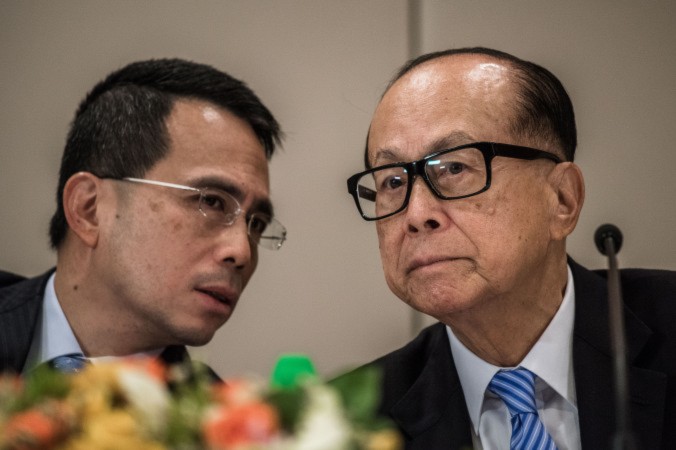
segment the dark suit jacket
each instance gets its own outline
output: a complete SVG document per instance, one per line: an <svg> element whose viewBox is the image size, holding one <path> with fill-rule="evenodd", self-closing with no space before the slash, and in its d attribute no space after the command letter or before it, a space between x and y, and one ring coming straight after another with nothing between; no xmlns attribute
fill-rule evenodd
<svg viewBox="0 0 676 450"><path fill-rule="evenodd" d="M25 363L30 347L42 306L45 286L54 268L43 275L35 278L28 279L6 272L0 271L0 372L10 371L20 373ZM159 357L167 364L177 364L190 361L189 354L184 346L168 346ZM203 368L213 381L221 380L210 367L205 364Z"/></svg>
<svg viewBox="0 0 676 450"><path fill-rule="evenodd" d="M640 449L676 449L676 272L634 269L624 269L621 274L627 339L627 363L629 367L630 397L633 430ZM407 449L459 449L472 447L469 417L464 396L450 350L444 324L438 323L422 331L417 338L402 348L373 362L384 370L381 412L394 420L404 434ZM609 334L606 274L602 272L590 272L569 259L575 283L575 320L573 342L573 363L579 414L582 449L610 449L614 426L613 364Z"/></svg>

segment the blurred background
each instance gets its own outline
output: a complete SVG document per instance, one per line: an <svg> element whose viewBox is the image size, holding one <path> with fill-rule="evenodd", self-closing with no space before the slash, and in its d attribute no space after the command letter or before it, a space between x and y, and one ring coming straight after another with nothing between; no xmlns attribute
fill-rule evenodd
<svg viewBox="0 0 676 450"><path fill-rule="evenodd" d="M593 231L604 222L616 223L625 234L619 265L676 269L676 150L676 2L669 1L499 0L227 0L193 2L174 0L64 1L2 0L0 10L0 268L29 276L41 274L55 264L55 256L48 248L47 226L54 209L58 168L68 126L81 99L92 86L111 71L137 59L179 57L209 64L247 82L278 118L287 134L283 149L271 160L271 187L277 215L289 230L289 239L280 253L261 252L260 264L235 313L210 344L190 351L210 364L223 376L250 374L267 375L280 353L299 352L311 355L320 373L328 376L370 360L406 343L418 328L434 320L414 314L389 291L383 279L374 225L361 220L346 190L345 178L362 169L363 148L371 114L388 80L410 56L452 47L491 46L547 67L564 82L576 109L579 137L578 162L586 178L587 198L579 225L569 241L569 254L591 269L607 266L593 245Z"/></svg>

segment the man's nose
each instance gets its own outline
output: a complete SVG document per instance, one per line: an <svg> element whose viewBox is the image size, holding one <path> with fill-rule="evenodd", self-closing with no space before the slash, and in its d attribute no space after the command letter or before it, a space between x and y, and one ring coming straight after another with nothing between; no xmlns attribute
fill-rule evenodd
<svg viewBox="0 0 676 450"><path fill-rule="evenodd" d="M219 234L216 255L217 260L233 265L236 269L243 269L251 263L254 248L257 244L251 241L248 234L248 224L246 216L242 214L229 226L223 228Z"/></svg>
<svg viewBox="0 0 676 450"><path fill-rule="evenodd" d="M417 232L425 230L435 230L444 224L448 219L442 207L442 200L438 198L422 177L418 176L414 181L412 186L408 204L405 211L407 232Z"/></svg>

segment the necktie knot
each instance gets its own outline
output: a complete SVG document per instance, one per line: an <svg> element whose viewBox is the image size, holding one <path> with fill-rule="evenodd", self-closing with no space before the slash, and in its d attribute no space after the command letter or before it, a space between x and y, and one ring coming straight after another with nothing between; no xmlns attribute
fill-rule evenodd
<svg viewBox="0 0 676 450"><path fill-rule="evenodd" d="M503 371L499 371L494 377L490 383L488 389L502 399L512 416L523 413L537 413L534 388L535 379L535 375L527 369L521 368L515 370Z"/></svg>
<svg viewBox="0 0 676 450"><path fill-rule="evenodd" d="M546 430L538 415L535 400L535 374L524 368L520 368L513 370L501 370L493 378L489 384L488 389L499 397L505 404L511 416L512 434L510 441L510 450L540 449L545 450L557 450L553 440Z"/></svg>
<svg viewBox="0 0 676 450"><path fill-rule="evenodd" d="M50 360L49 365L56 370L61 372L68 373L76 373L82 371L89 362L82 353L74 353L60 356Z"/></svg>

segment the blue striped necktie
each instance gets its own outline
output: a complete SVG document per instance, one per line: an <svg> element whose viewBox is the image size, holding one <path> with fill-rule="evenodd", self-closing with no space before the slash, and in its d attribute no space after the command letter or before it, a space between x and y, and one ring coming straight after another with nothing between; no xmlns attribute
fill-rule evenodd
<svg viewBox="0 0 676 450"><path fill-rule="evenodd" d="M489 383L488 390L500 397L507 407L511 417L512 433L510 443L510 450L556 450L556 445L539 418L535 402L534 392L535 374L524 368L512 370L500 370Z"/></svg>
<svg viewBox="0 0 676 450"><path fill-rule="evenodd" d="M56 370L65 373L76 373L82 371L86 365L90 363L81 353L74 353L57 357L49 361L49 365Z"/></svg>

